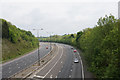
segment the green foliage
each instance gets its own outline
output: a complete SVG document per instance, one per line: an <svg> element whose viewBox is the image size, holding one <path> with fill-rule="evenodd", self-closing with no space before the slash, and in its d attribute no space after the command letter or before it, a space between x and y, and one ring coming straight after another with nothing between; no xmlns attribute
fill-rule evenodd
<svg viewBox="0 0 120 80"><path fill-rule="evenodd" d="M84 49L84 54L86 58L87 62L88 60L89 70L92 72L99 78L120 78L120 70L119 72L120 68L120 53L118 52L118 48L120 48L118 45L118 39L119 41L118 37L119 37L118 31L118 27L120 27L119 21L114 18L114 16L110 15L112 16L105 16L104 18L100 18L98 22L98 25L91 30L87 30L86 32L83 32L83 34L80 39L80 45L82 46L80 46L83 51Z"/></svg>
<svg viewBox="0 0 120 80"><path fill-rule="evenodd" d="M3 34L2 38L9 38L9 28L8 24L5 20L1 19L0 20L2 23L0 25L2 25L2 36Z"/></svg>
<svg viewBox="0 0 120 80"><path fill-rule="evenodd" d="M88 64L89 68L88 70L92 72L97 76L95 77L102 78L120 78L120 45L120 27L120 20L115 19L114 16L110 15L111 16L105 16L104 18L100 18L97 23L99 24L94 27L95 28L87 28L82 31L81 31L76 34L66 34L62 36L55 35L51 37L51 41L49 37L47 38L42 38L43 41L50 41L64 43L72 45L77 47L82 50L84 54L83 54Z"/></svg>
<svg viewBox="0 0 120 80"><path fill-rule="evenodd" d="M20 41L20 40L24 40L29 42L30 41L33 45L37 43L34 41L37 41L37 38L34 37L34 35L31 35L33 34L29 31L22 30L18 28L15 27L17 26L10 24L12 23L5 21L7 20L1 19L2 21L2 37L5 38L9 38L9 39L12 43L16 43Z"/></svg>
<svg viewBox="0 0 120 80"><path fill-rule="evenodd" d="M3 49L2 55L3 61L9 59L10 59L17 56L24 54L24 53L29 51L37 47L38 45L38 39L34 37L36 36L32 35L33 34L29 31L22 30L18 28L15 27L17 26L10 24L12 23L5 21L7 20L1 19L0 19L2 22L2 32L3 44L2 42L3 46L2 45Z"/></svg>

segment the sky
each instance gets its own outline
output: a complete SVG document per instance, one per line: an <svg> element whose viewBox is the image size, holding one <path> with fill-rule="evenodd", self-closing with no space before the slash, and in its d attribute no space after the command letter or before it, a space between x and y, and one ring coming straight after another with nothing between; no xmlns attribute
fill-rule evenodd
<svg viewBox="0 0 120 80"><path fill-rule="evenodd" d="M104 17L105 15L109 15L111 14L118 18L118 1L120 1L120 0L0 0L0 18L2 18L10 22L18 27L18 28L31 31L36 37L37 35L37 31L39 29L39 34L40 36L59 35L67 34L76 33L79 31L81 31L86 28L93 28L96 24L97 26L97 22L100 17ZM40 30L42 27L43 29L44 30ZM32 30L35 29L37 29L36 30Z"/></svg>

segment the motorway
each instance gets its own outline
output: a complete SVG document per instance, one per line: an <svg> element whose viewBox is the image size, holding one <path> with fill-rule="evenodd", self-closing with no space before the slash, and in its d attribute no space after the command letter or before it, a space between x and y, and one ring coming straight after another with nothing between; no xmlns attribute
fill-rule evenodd
<svg viewBox="0 0 120 80"><path fill-rule="evenodd" d="M73 51L75 49L71 49L71 46L63 44L58 44L57 42L57 46L58 48L56 52L55 51L56 55L57 56L55 56L50 60L52 61L49 61L46 65L31 76L29 78L37 79L46 78L77 78L82 79L83 77L82 70L81 59L77 51L75 54ZM76 58L76 56L79 60L79 63L74 63L74 58Z"/></svg>
<svg viewBox="0 0 120 80"><path fill-rule="evenodd" d="M29 66L34 63L38 60L38 50L36 50L32 52L23 56L11 61L7 62L3 64L2 65L2 78L8 78L21 70ZM50 47L48 43L41 43L40 46L41 46L39 50L40 52L40 58L46 55L50 50L49 46ZM47 45L48 47L48 49L46 49L46 47Z"/></svg>
<svg viewBox="0 0 120 80"><path fill-rule="evenodd" d="M65 44L53 43L57 45L57 50L53 53L55 53L55 56L46 64L41 68L34 73L30 76L29 77L29 78L38 79L38 80L42 78L79 78L79 79L84 77L83 72L82 66L82 62L78 52L73 52L74 49L71 49L72 46L66 45ZM14 60L6 63L2 65L2 76L3 78L7 78L19 71L32 64L37 61L37 55L38 57L37 51L33 51L35 52L32 52L24 56ZM50 44L42 43L41 42L40 53L41 57L45 56L50 50L49 49L51 48L46 49L45 47L49 45ZM74 58L78 58L79 59L79 63L74 63Z"/></svg>

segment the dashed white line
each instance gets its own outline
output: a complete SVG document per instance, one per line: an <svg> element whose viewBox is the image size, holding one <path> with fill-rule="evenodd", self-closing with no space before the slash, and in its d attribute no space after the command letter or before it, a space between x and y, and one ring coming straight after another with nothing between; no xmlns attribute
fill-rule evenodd
<svg viewBox="0 0 120 80"><path fill-rule="evenodd" d="M19 66L18 68L20 68Z"/></svg>
<svg viewBox="0 0 120 80"><path fill-rule="evenodd" d="M72 69L71 70L72 72Z"/></svg>
<svg viewBox="0 0 120 80"><path fill-rule="evenodd" d="M49 77L52 78L52 75Z"/></svg>
<svg viewBox="0 0 120 80"><path fill-rule="evenodd" d="M71 75L68 76L71 77Z"/></svg>
<svg viewBox="0 0 120 80"><path fill-rule="evenodd" d="M62 50L62 53L57 61L52 67L46 74L44 77L45 78L48 74L56 65L61 58L63 54L63 48L61 46ZM59 50L58 51L59 53Z"/></svg>
<svg viewBox="0 0 120 80"><path fill-rule="evenodd" d="M11 71L8 72L11 73Z"/></svg>
<svg viewBox="0 0 120 80"><path fill-rule="evenodd" d="M39 70L34 73L35 74L36 74L42 70L52 61L53 61L53 59L57 56L54 56L48 63ZM31 78L35 77L33 76L29 77ZM57 47L59 46L57 45L56 45ZM50 53L49 51L48 55ZM53 47L52 48L53 50ZM58 50L59 50L59 49L58 48ZM51 51L52 51L52 50L51 49ZM58 53L57 52L57 54L58 54ZM35 55L35 57L36 57L36 56ZM43 77L44 79L44 76Z"/></svg>
<svg viewBox="0 0 120 80"><path fill-rule="evenodd" d="M42 76L34 75L34 77L41 78L45 78Z"/></svg>
<svg viewBox="0 0 120 80"><path fill-rule="evenodd" d="M61 63L62 63L62 62L61 61Z"/></svg>
<svg viewBox="0 0 120 80"><path fill-rule="evenodd" d="M57 77L58 76L54 77L57 78Z"/></svg>

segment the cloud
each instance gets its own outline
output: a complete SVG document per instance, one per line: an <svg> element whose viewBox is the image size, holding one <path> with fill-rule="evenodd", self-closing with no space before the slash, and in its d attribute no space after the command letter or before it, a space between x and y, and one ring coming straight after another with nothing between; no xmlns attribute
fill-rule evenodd
<svg viewBox="0 0 120 80"><path fill-rule="evenodd" d="M111 13L117 17L117 0L104 0L99 1L93 0L48 0L28 0L2 0L0 4L0 8L1 12L0 14L1 18L3 18L11 22L21 29L30 30L34 33L32 34L36 34L36 32L31 30L34 28L39 29L39 28L43 28L44 30L40 33L42 36L46 36L49 35L45 32L47 31L50 32L54 32L54 34L58 34L73 33L79 31L88 27L93 27L96 25L97 21L100 17L102 17L107 14L108 15Z"/></svg>

